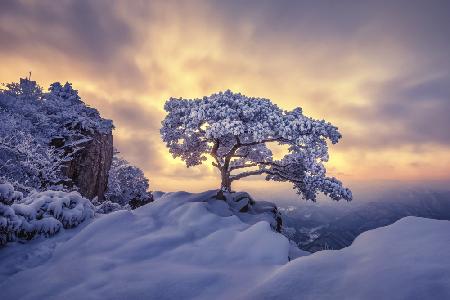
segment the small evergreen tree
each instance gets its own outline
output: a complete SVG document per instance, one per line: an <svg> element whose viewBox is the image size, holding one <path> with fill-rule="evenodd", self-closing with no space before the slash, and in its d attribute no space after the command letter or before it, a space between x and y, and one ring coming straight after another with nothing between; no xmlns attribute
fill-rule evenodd
<svg viewBox="0 0 450 300"><path fill-rule="evenodd" d="M110 201L124 206L128 204L133 208L137 207L152 201L152 194L148 191L149 187L149 183L142 170L132 165L116 153L113 158L111 168L109 172L108 185L107 191L105 195L106 199Z"/></svg>

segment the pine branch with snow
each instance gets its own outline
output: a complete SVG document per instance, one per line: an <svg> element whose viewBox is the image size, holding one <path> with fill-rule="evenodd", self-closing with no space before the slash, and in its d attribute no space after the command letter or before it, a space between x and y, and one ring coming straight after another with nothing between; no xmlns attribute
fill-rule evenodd
<svg viewBox="0 0 450 300"><path fill-rule="evenodd" d="M167 101L164 108L168 113L162 124L161 135L174 158L181 158L188 167L199 165L206 161L209 154L213 159L213 164L221 173L221 190L225 192L231 191L231 182L254 175L265 175L267 180L291 182L299 195L306 199L315 201L317 193L321 192L336 200L344 199L348 201L352 200L352 193L336 178L327 176L324 163L328 161L328 141L335 145L341 137L337 127L324 120L316 120L303 115L301 107L290 111L284 111L268 99L249 97L228 90L200 99L192 99L172 98ZM275 160L269 146L272 143L288 146L288 152L280 160Z"/></svg>

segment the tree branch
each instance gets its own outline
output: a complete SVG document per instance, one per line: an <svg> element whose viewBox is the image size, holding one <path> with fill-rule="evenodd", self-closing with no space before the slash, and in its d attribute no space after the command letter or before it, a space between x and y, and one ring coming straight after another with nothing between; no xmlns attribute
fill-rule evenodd
<svg viewBox="0 0 450 300"><path fill-rule="evenodd" d="M284 139L276 138L271 138L273 139L268 139L257 142L246 143L242 143L241 142L240 147L249 146L260 144L272 142L281 141Z"/></svg>
<svg viewBox="0 0 450 300"><path fill-rule="evenodd" d="M232 170L249 167L253 167L261 165L273 166L281 168L284 167L286 167L292 164L292 163L281 165L274 162L260 161L258 162L254 162L249 164L245 164L240 166L233 166L229 169Z"/></svg>
<svg viewBox="0 0 450 300"><path fill-rule="evenodd" d="M224 168L226 169L230 168L230 171L241 168L257 166L252 164L247 166L233 167L229 168L229 166L230 162L233 157L240 158L247 158L247 155L237 155L235 154L238 149L242 147L246 147L261 144L273 142L280 142L291 143L290 141L282 138L273 138L267 139L257 142L245 143L241 143L239 136L235 135L236 143L225 156L224 164ZM284 167L283 166L275 164L276 163L266 162L258 162L258 164L268 165L280 167ZM217 156L217 149L215 149L215 153ZM218 149L218 145L217 143L217 147Z"/></svg>
<svg viewBox="0 0 450 300"><path fill-rule="evenodd" d="M230 167L230 171L238 169L250 167L254 167L259 165L259 163L252 163L250 164L246 164L238 166L232 166Z"/></svg>
<svg viewBox="0 0 450 300"><path fill-rule="evenodd" d="M238 180L245 177L256 175L260 175L268 172L267 171L266 169L262 169L258 170L245 172L232 176L230 176L230 181Z"/></svg>
<svg viewBox="0 0 450 300"><path fill-rule="evenodd" d="M200 133L204 134L207 132L200 127L205 123L203 122L199 124L197 128Z"/></svg>
<svg viewBox="0 0 450 300"><path fill-rule="evenodd" d="M250 171L244 172L230 177L231 182L232 181L237 180L250 176L257 175L261 175L265 173L265 174L278 176L284 180L296 183L301 183L302 181L296 178L291 178L283 174L278 171L269 169L259 169L261 170Z"/></svg>
<svg viewBox="0 0 450 300"><path fill-rule="evenodd" d="M219 146L220 141L218 140L214 140L214 144L211 151L211 156L215 159L216 163L214 164L213 162L213 166L215 166L220 169L220 161L219 161L217 153Z"/></svg>

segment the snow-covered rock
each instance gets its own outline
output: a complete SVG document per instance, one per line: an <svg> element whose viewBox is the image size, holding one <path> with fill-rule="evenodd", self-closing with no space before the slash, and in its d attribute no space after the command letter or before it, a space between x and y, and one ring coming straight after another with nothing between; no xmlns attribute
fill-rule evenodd
<svg viewBox="0 0 450 300"><path fill-rule="evenodd" d="M282 235L274 231L267 221L241 219L226 201L211 200L216 191L201 194L177 193L156 193L154 202L132 211L124 210L101 216L65 240L61 240L62 235L24 245L14 244L5 246L6 256L0 255L0 288L2 300L17 299L332 299L448 299L450 295L450 264L449 241L450 222L413 218L406 218L388 227L378 229L362 234L351 247L338 251L322 251L307 256L297 251L298 258L288 262L293 245ZM12 271L14 265L10 263L12 252L23 253L27 250L28 268Z"/></svg>
<svg viewBox="0 0 450 300"><path fill-rule="evenodd" d="M95 205L95 213L102 214L107 214L116 211L124 209L126 209L120 205L120 204L109 201L105 201L103 202L97 204L99 205Z"/></svg>
<svg viewBox="0 0 450 300"><path fill-rule="evenodd" d="M12 185L8 183L3 183L5 184L0 184L0 203L3 203L8 205L12 203L14 194L14 189Z"/></svg>
<svg viewBox="0 0 450 300"><path fill-rule="evenodd" d="M52 187L63 185L66 190L73 190L75 185L80 193L85 197L91 199L97 196L101 201L107 186L108 175L113 153L112 121L103 119L95 108L90 107L85 104L70 83L62 84L55 82L49 88L48 92L44 92L40 86L29 78L21 78L19 82L7 84L0 91L0 164L1 168L0 181L8 181L14 185L15 189L23 192L27 195L34 190L44 191Z"/></svg>
<svg viewBox="0 0 450 300"><path fill-rule="evenodd" d="M243 222L250 223L255 223L261 221L265 221L269 223L272 228L278 232L281 232L282 222L281 214L279 212L277 206L273 203L265 201L255 201L248 193L244 192L235 192L231 193L225 193L224 195L225 201L228 206L229 210L235 215L239 217ZM214 205L218 203L221 204L221 201L218 202L212 201Z"/></svg>
<svg viewBox="0 0 450 300"><path fill-rule="evenodd" d="M94 208L88 199L84 198L77 192L49 191L33 193L21 201L22 193L15 192L11 185L4 184L0 186L1 196L3 200L0 203L0 246L12 241L19 239L30 239L38 235L50 236L60 231L61 228L71 228L94 216ZM19 203L14 203L10 206L3 203L11 204L12 200L21 200Z"/></svg>

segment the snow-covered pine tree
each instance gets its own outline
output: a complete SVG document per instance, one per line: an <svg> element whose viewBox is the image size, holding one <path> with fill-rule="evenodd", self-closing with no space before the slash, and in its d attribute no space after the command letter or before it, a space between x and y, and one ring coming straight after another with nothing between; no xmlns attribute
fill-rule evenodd
<svg viewBox="0 0 450 300"><path fill-rule="evenodd" d="M209 154L213 159L213 164L221 173L221 192L230 192L232 182L253 175L265 175L267 180L291 182L299 195L308 200L315 201L319 191L336 200L344 199L348 201L352 200L352 193L336 178L326 176L325 162L329 160L327 140L333 144L337 143L341 137L337 127L323 120L316 120L303 115L301 107L290 111L284 111L267 99L250 97L227 90L201 99L172 98L167 101L164 108L168 113L162 124L161 135L174 158L179 157L186 162L187 167L199 165L206 161ZM272 152L268 146L269 142L287 146L288 150L282 159L274 160Z"/></svg>
<svg viewBox="0 0 450 300"><path fill-rule="evenodd" d="M149 187L149 183L142 170L137 167L132 165L127 161L121 157L116 152L113 157L111 168L109 172L108 183L108 188L105 195L106 199L114 203L117 203L123 206L129 204L133 209L150 202L153 200L150 192L148 191Z"/></svg>

